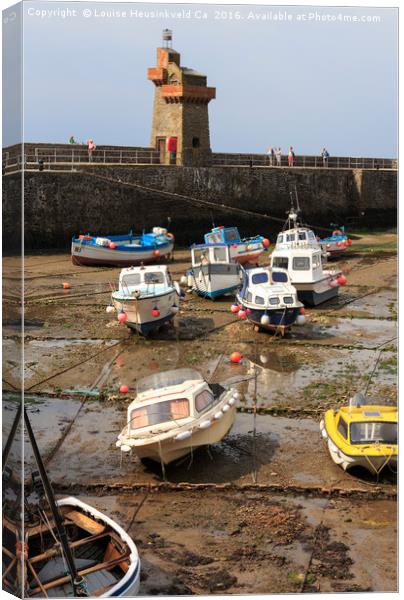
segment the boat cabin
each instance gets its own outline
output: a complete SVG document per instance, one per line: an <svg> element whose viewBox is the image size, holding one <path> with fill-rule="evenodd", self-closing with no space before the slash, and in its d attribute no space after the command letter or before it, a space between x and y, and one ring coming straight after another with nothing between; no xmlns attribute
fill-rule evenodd
<svg viewBox="0 0 404 600"><path fill-rule="evenodd" d="M255 304L259 306L273 308L283 308L296 305L297 297L296 291L290 283L287 270L281 269L271 269L263 267L245 270L244 275L243 284L239 295L245 302Z"/></svg>
<svg viewBox="0 0 404 600"><path fill-rule="evenodd" d="M239 243L241 240L239 232L237 227L227 227L221 226L212 229L209 233L205 234L204 239L206 244L216 244L220 243L224 244Z"/></svg>
<svg viewBox="0 0 404 600"><path fill-rule="evenodd" d="M313 231L307 228L299 227L283 231L278 234L276 245L276 249L289 248L293 248L306 247L308 246L316 248L319 247L319 243Z"/></svg>
<svg viewBox="0 0 404 600"><path fill-rule="evenodd" d="M368 406L350 407L341 407L336 416L336 427L338 432L346 442L352 445L369 445L376 444L397 445L398 426L397 419L397 408L395 407L366 405Z"/></svg>
<svg viewBox="0 0 404 600"><path fill-rule="evenodd" d="M213 388L202 377L198 372L193 369L184 368L160 373L139 380L137 387L137 397L129 406L127 415L128 423L128 432L138 434L153 434L167 431L194 419L199 417L219 402L219 398L214 394Z"/></svg>
<svg viewBox="0 0 404 600"><path fill-rule="evenodd" d="M293 249L289 247L285 248L279 248L277 246L271 256L271 267L274 269L282 269L288 272L291 282L309 283L323 278L322 260L321 256L322 252L318 243L316 247L307 244L301 247L297 246Z"/></svg>
<svg viewBox="0 0 404 600"><path fill-rule="evenodd" d="M192 267L197 267L209 264L227 264L231 261L229 247L221 244L202 244L200 245L196 245L191 248L192 262Z"/></svg>
<svg viewBox="0 0 404 600"><path fill-rule="evenodd" d="M135 266L127 268L121 270L119 280L119 289L121 292L130 294L134 291L138 291L148 293L152 291L157 292L161 287L161 290L173 285L171 280L171 276L166 265L151 265L149 266Z"/></svg>

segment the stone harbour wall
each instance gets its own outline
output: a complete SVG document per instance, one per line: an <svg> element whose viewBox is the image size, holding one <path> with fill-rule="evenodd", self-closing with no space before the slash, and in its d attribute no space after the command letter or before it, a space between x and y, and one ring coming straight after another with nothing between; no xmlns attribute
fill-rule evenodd
<svg viewBox="0 0 404 600"><path fill-rule="evenodd" d="M171 218L170 230L174 233L178 244L185 245L201 241L203 235L213 225L238 225L242 235L264 234L272 239L281 228L290 204L290 193L297 190L304 220L312 226L329 227L331 223L344 224L352 223L357 227L389 227L395 225L397 208L397 171L371 170L238 167L183 167L131 165L121 166L94 165L77 171L27 171L24 177L25 250L44 248L68 248L73 235L89 232L102 235L124 233L131 228L135 231L147 230L157 225L166 227L167 217ZM21 203L21 172L3 176L3 233L5 250L18 250L19 207ZM166 191L212 202L215 208L196 205L184 199L158 193ZM231 213L232 207L275 217L271 219L260 216ZM124 183L133 183L157 190L153 191L132 187Z"/></svg>

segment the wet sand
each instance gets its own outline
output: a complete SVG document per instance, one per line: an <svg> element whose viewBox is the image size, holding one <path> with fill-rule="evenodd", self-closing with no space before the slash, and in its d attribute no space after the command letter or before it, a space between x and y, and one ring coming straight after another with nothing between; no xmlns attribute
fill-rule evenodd
<svg viewBox="0 0 404 600"><path fill-rule="evenodd" d="M344 403L357 391L363 391L378 357L378 362L367 393L396 404L396 323L397 313L396 258L393 252L378 251L376 247L392 240L392 235L369 236L374 251L350 249L336 264L349 278L338 299L306 311L307 324L295 328L284 338L256 331L249 322L240 322L230 311L231 297L210 301L187 293L174 327L142 339L104 311L110 300L110 286L117 284L119 269L72 266L69 255L46 253L26 257L25 358L24 373L29 415L57 493L73 493L116 517L129 531L139 547L143 568L141 592L145 594L260 593L311 591L396 591L396 479L388 470L377 482L361 472L356 476L345 473L332 462L319 434L319 421L325 409ZM134 454L121 455L115 445L117 435L125 423L127 405L134 396L138 377L178 367L196 367L209 381L236 386L242 394L234 428L220 444L200 451L167 469L164 478L158 465L143 465ZM3 360L4 426L6 433L12 412L8 409L19 384L20 337L15 293L19 276L17 258L4 258ZM170 271L178 281L190 262L188 250L177 250ZM228 355L237 349L244 356L241 365L231 365ZM118 394L121 383L130 386L129 395ZM61 288L64 281L71 283L69 291ZM147 496L136 516L137 506Z"/></svg>

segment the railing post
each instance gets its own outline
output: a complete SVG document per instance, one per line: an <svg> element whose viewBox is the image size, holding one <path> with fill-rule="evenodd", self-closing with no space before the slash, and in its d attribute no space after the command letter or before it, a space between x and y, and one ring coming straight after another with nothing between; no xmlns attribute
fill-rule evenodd
<svg viewBox="0 0 404 600"><path fill-rule="evenodd" d="M106 162L106 151L104 148L103 155L103 161L105 165Z"/></svg>
<svg viewBox="0 0 404 600"><path fill-rule="evenodd" d="M122 163L122 150L120 150L120 163Z"/></svg>
<svg viewBox="0 0 404 600"><path fill-rule="evenodd" d="M54 150L54 161L56 164L56 147Z"/></svg>

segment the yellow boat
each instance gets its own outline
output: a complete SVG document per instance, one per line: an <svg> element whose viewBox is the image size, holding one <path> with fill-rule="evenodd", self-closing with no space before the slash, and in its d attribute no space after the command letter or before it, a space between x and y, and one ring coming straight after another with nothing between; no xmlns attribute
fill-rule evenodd
<svg viewBox="0 0 404 600"><path fill-rule="evenodd" d="M337 410L327 410L320 424L320 430L329 450L332 459L345 470L360 466L377 475L387 464L393 469L397 469L398 451L397 437L398 423L398 416L397 407L370 404L362 394L357 394L352 400L350 405L341 407Z"/></svg>

